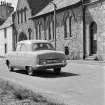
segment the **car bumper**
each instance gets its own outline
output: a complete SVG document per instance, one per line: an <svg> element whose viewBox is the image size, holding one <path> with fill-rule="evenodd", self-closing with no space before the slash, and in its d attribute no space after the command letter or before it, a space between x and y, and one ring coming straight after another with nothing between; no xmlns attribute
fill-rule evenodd
<svg viewBox="0 0 105 105"><path fill-rule="evenodd" d="M57 68L64 67L68 64L66 63L59 63L55 64L50 64L38 65L32 69L46 69Z"/></svg>

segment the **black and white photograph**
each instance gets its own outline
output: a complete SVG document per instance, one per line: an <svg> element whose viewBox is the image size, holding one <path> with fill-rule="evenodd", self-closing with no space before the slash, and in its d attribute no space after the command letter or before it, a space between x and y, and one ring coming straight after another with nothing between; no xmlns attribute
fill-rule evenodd
<svg viewBox="0 0 105 105"><path fill-rule="evenodd" d="M105 105L105 42L105 0L0 0L0 105Z"/></svg>

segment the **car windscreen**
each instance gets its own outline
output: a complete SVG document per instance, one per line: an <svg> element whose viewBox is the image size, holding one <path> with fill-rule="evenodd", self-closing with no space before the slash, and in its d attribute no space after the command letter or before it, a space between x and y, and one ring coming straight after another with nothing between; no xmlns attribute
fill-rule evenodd
<svg viewBox="0 0 105 105"><path fill-rule="evenodd" d="M54 50L54 46L53 48L52 44L48 43L33 43L32 46L32 51L41 50Z"/></svg>

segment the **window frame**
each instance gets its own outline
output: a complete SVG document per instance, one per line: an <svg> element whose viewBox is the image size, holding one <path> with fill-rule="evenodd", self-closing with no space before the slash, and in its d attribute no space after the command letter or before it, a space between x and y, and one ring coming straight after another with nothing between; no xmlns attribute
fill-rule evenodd
<svg viewBox="0 0 105 105"><path fill-rule="evenodd" d="M4 47L5 45L5 55L7 52L7 43L5 43Z"/></svg>
<svg viewBox="0 0 105 105"><path fill-rule="evenodd" d="M23 23L23 10L21 8L21 23Z"/></svg>
<svg viewBox="0 0 105 105"><path fill-rule="evenodd" d="M49 23L48 30L48 40L51 40L51 28Z"/></svg>
<svg viewBox="0 0 105 105"><path fill-rule="evenodd" d="M71 31L73 30L71 30L72 26L72 22L71 24L72 20L72 16L67 16L64 21L64 38L66 39L70 37L72 37ZM70 22L68 24L67 20L68 21ZM68 26L69 24L69 28ZM69 33L68 31L69 29ZM70 20L68 20L68 19L69 19Z"/></svg>
<svg viewBox="0 0 105 105"><path fill-rule="evenodd" d="M7 28L4 28L4 37L6 40L7 36Z"/></svg>
<svg viewBox="0 0 105 105"><path fill-rule="evenodd" d="M54 35L54 21L51 21L49 27L50 27L50 31L51 39L49 40L54 40L55 36Z"/></svg>
<svg viewBox="0 0 105 105"><path fill-rule="evenodd" d="M31 32L32 34L32 29L30 27L28 30L29 38L30 41L32 37L32 36Z"/></svg>
<svg viewBox="0 0 105 105"><path fill-rule="evenodd" d="M18 19L18 24L20 24L19 17L19 11L17 11L17 19L18 17L17 21Z"/></svg>

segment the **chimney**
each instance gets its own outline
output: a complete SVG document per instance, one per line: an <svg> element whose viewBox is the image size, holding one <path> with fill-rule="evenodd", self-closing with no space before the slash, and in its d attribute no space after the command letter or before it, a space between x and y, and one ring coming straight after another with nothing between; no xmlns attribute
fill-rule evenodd
<svg viewBox="0 0 105 105"><path fill-rule="evenodd" d="M1 0L1 6L3 2Z"/></svg>
<svg viewBox="0 0 105 105"><path fill-rule="evenodd" d="M12 6L11 3L8 3L8 6Z"/></svg>
<svg viewBox="0 0 105 105"><path fill-rule="evenodd" d="M4 6L6 6L6 1L4 1Z"/></svg>

